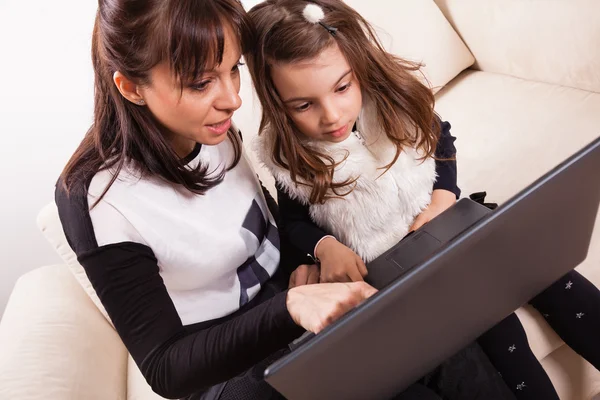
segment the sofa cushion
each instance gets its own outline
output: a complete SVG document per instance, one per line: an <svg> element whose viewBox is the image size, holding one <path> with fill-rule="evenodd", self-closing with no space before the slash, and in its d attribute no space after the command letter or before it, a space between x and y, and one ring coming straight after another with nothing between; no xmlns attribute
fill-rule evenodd
<svg viewBox="0 0 600 400"><path fill-rule="evenodd" d="M474 55L476 60L476 68L484 71L501 73L532 80L558 84L600 93L600 22L600 0L563 0L541 1L506 0L436 0L436 2Z"/></svg>
<svg viewBox="0 0 600 400"><path fill-rule="evenodd" d="M94 304L112 327L112 323L91 284L82 266L78 263L76 255L69 246L63 231L60 222L56 205L52 202L44 207L38 215L37 221L38 227L66 264L66 266L61 266L65 272L69 271L74 278L73 283L77 282L89 298L84 300ZM127 400L158 400L163 398L154 393L143 377L138 367L126 350L116 332L112 329L111 335L116 337L127 359L127 366L121 370L122 376L118 378L126 380L127 390ZM123 397L98 397L101 398L121 398L125 399L124 394Z"/></svg>
<svg viewBox="0 0 600 400"><path fill-rule="evenodd" d="M443 119L451 122L453 135L457 137L459 183L465 191L488 190L492 200L504 201L600 135L600 94L549 84L523 80L499 74L467 70L436 95L436 110Z"/></svg>
<svg viewBox="0 0 600 400"><path fill-rule="evenodd" d="M119 336L101 315L64 265L57 265L38 268L20 277L10 297L0 325L0 399L45 399L49 400L80 399L100 400L111 399L125 399L126 392L127 352Z"/></svg>
<svg viewBox="0 0 600 400"><path fill-rule="evenodd" d="M552 381L561 400L580 400L585 399L598 400L600 392L600 371L596 370L593 366L583 359L568 346L564 345L541 361L542 365Z"/></svg>
<svg viewBox="0 0 600 400"><path fill-rule="evenodd" d="M436 5L433 0L406 0L384 1L362 0L346 0L346 3L353 7L374 26L384 46L391 52L403 58L424 64L423 71L432 88L436 92L474 62L474 57Z"/></svg>
<svg viewBox="0 0 600 400"><path fill-rule="evenodd" d="M137 365L134 361L131 356L128 357L127 394L127 400L163 400L165 399L154 392L146 381Z"/></svg>
<svg viewBox="0 0 600 400"><path fill-rule="evenodd" d="M91 284L82 266L77 260L77 256L70 247L64 234L60 221L56 204L53 202L46 205L39 213L37 219L37 223L38 227L46 238L66 264L69 270L78 282L107 320L112 324L109 317Z"/></svg>
<svg viewBox="0 0 600 400"><path fill-rule="evenodd" d="M453 135L457 137L456 141L459 185L465 194L482 190L487 190L489 201L502 203L555 166L600 135L600 95L580 90L548 84L522 80L505 75L469 70L464 72L438 93L436 109L443 119L451 122ZM561 341L534 309L528 307L518 312L528 334L532 348L538 358L543 358L561 345ZM588 257L577 269L598 286L600 282L600 213L597 219Z"/></svg>

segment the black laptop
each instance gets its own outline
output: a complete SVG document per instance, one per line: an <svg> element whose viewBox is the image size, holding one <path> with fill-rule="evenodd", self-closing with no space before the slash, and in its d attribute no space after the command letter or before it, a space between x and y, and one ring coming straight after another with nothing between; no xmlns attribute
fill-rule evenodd
<svg viewBox="0 0 600 400"><path fill-rule="evenodd" d="M493 211L471 200L464 199L406 238L368 265L368 282L382 290L317 335L309 335L297 342L293 351L268 367L265 372L265 380L289 400L350 399L386 399L400 392L448 358L586 259L600 201L600 137Z"/></svg>

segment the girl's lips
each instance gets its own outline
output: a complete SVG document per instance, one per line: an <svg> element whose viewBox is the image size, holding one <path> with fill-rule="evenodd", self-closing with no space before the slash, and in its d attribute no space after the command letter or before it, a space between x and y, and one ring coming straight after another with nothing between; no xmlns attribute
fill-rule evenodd
<svg viewBox="0 0 600 400"><path fill-rule="evenodd" d="M328 132L328 135L338 138L342 136L346 133L348 124L347 126L347 124L334 131Z"/></svg>

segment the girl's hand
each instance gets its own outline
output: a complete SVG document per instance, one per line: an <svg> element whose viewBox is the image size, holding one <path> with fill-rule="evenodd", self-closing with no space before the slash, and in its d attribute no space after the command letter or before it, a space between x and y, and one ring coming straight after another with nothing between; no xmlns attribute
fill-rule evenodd
<svg viewBox="0 0 600 400"><path fill-rule="evenodd" d="M367 273L367 269L362 259L353 251L332 237L329 237L322 240L317 247L315 255L321 262L320 282L342 282L363 281Z"/></svg>
<svg viewBox="0 0 600 400"><path fill-rule="evenodd" d="M317 333L355 307L363 301L378 291L364 282L353 282L351 283L331 283L299 286L289 290L287 294L286 303L288 311L296 324L313 333Z"/></svg>
<svg viewBox="0 0 600 400"><path fill-rule="evenodd" d="M410 231L416 230L440 214L451 206L456 202L456 197L454 193L443 189L438 189L433 191L431 203L422 213L417 216L409 230Z"/></svg>

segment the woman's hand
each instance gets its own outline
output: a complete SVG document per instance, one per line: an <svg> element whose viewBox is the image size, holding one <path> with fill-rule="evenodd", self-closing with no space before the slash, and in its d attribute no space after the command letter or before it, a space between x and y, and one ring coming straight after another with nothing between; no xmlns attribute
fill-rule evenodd
<svg viewBox="0 0 600 400"><path fill-rule="evenodd" d="M451 206L456 202L456 195L449 191L442 189L433 190L431 204L420 214L416 217L409 231L414 231L436 217Z"/></svg>
<svg viewBox="0 0 600 400"><path fill-rule="evenodd" d="M367 269L363 261L355 252L332 237L327 237L319 243L315 252L315 256L320 260L320 282L340 282L363 281L367 273Z"/></svg>
<svg viewBox="0 0 600 400"><path fill-rule="evenodd" d="M351 283L326 283L322 284L298 286L289 290L287 294L286 304L289 312L292 318L296 324L313 333L317 333L355 307L363 301L377 292L377 290L364 282L353 282Z"/></svg>
<svg viewBox="0 0 600 400"><path fill-rule="evenodd" d="M319 282L319 267L314 264L312 265L301 265L293 271L290 276L289 283L289 289L299 286L306 285L315 284Z"/></svg>

